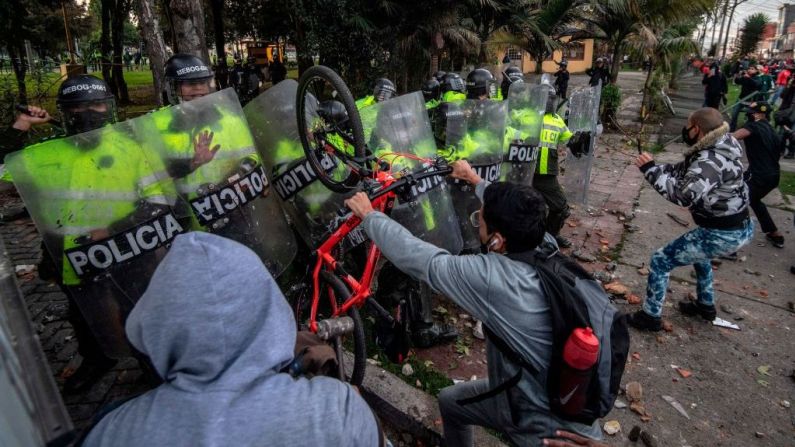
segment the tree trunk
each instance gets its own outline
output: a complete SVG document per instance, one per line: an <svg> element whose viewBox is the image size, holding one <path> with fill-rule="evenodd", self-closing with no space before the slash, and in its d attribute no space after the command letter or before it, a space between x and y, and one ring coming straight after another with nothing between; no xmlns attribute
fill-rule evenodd
<svg viewBox="0 0 795 447"><path fill-rule="evenodd" d="M163 105L161 92L163 91L164 67L167 53L166 47L159 23L158 15L156 11L155 0L135 0L136 14L138 16L141 34L146 43L146 51L150 61L150 67L153 74L154 88L154 96L155 104L159 107Z"/></svg>
<svg viewBox="0 0 795 447"><path fill-rule="evenodd" d="M721 41L721 39L723 35L724 28L728 6L728 0L725 0L723 4L723 8L722 15L720 31L718 37L718 47L716 47L715 52L715 56L717 56L720 49Z"/></svg>
<svg viewBox="0 0 795 447"><path fill-rule="evenodd" d="M612 62L610 72L610 83L615 85L619 73L623 57L623 36L621 40L614 43L613 47L612 58Z"/></svg>
<svg viewBox="0 0 795 447"><path fill-rule="evenodd" d="M27 68L25 63L22 59L23 50L17 46L8 44L7 49L13 70L16 78L18 91L17 97L20 104L28 104L25 79Z"/></svg>
<svg viewBox="0 0 795 447"><path fill-rule="evenodd" d="M126 82L124 78L124 69L122 57L123 55L123 46L124 24L130 12L130 0L118 0L111 23L112 35L113 59L112 75L114 84L118 93L117 98L122 105L126 105L130 103L129 94Z"/></svg>
<svg viewBox="0 0 795 447"><path fill-rule="evenodd" d="M224 0L210 0L210 5L212 10L214 34L214 39L217 55L217 66L216 77L219 84L218 86L219 90L227 87L227 66L225 48L225 39L224 35L225 31L224 24Z"/></svg>
<svg viewBox="0 0 795 447"><path fill-rule="evenodd" d="M650 64L646 79L644 85L641 112L641 121L645 121L651 108L649 103L653 97L650 93L650 89L651 81L653 76L654 68L654 58L650 58L649 62Z"/></svg>
<svg viewBox="0 0 795 447"><path fill-rule="evenodd" d="M202 2L193 0L169 0L169 8L171 13L176 40L176 46L175 51L191 54L200 58L207 63L209 63L209 55L205 40L204 19L204 14L202 8Z"/></svg>
<svg viewBox="0 0 795 447"><path fill-rule="evenodd" d="M716 8L715 14L713 14L712 33L711 32L710 44L707 51L709 54L709 50L711 50L715 40L715 33L717 26L717 5Z"/></svg>
<svg viewBox="0 0 795 447"><path fill-rule="evenodd" d="M725 35L723 42L723 46L722 50L721 57L725 57L726 51L727 50L728 40L730 32L731 24L733 20L733 16L738 5L745 2L742 0L734 0L732 6Z"/></svg>
<svg viewBox="0 0 795 447"><path fill-rule="evenodd" d="M111 52L112 54L110 21L114 12L115 0L101 0L101 24L100 47L101 70L103 78L108 85L113 95L118 97L118 92L111 73Z"/></svg>

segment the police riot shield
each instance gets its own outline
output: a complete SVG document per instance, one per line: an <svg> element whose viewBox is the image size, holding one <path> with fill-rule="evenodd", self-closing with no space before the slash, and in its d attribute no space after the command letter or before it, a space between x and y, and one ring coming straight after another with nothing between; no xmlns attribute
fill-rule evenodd
<svg viewBox="0 0 795 447"><path fill-rule="evenodd" d="M33 327L24 298L15 279L14 266L0 239L0 397L0 446L44 446L61 436L67 437L72 428L71 420L63 404L52 374Z"/></svg>
<svg viewBox="0 0 795 447"><path fill-rule="evenodd" d="M452 104L448 107L446 134L446 147L452 149L452 159L466 159L481 178L492 182L500 179L500 167L503 157L503 145L505 132L507 103L501 101L483 100L467 100L459 104ZM465 182L454 179L448 179L451 195L464 242L464 249L470 251L478 249L480 245L478 230L472 223L472 215L482 207L480 201L474 193L474 187Z"/></svg>
<svg viewBox="0 0 795 447"><path fill-rule="evenodd" d="M189 203L192 215L188 229L195 231L208 231L242 243L256 252L275 278L290 264L296 253L295 239L282 210L260 156L257 152L246 118L233 90L226 89L197 99L157 111L146 117L153 128L148 140L154 146L158 147L167 170L174 182L181 197ZM206 156L207 150L215 152L214 156Z"/></svg>
<svg viewBox="0 0 795 447"><path fill-rule="evenodd" d="M376 157L391 165L391 170L395 175L416 169L428 159L432 160L436 158L436 146L421 92L413 92L372 106L377 112L376 125L372 131L369 148ZM443 175L424 178L416 185L412 186L409 192L399 197L391 216L419 238L445 249L454 254L460 253L462 246L462 238L446 181Z"/></svg>
<svg viewBox="0 0 795 447"><path fill-rule="evenodd" d="M508 113L506 130L504 140L505 149L502 167L502 180L531 186L536 168L539 142L549 87L545 85L537 85L521 82L515 82L510 86L508 96Z"/></svg>
<svg viewBox="0 0 795 447"><path fill-rule="evenodd" d="M319 181L310 163L306 158L299 136L296 115L296 95L298 84L295 80L288 79L277 84L263 93L246 105L244 110L256 142L257 149L267 170L272 179L275 191L281 201L290 221L300 236L308 246L313 248L319 246L337 225L346 209L343 202L344 195L332 192ZM345 169L343 163L335 157L328 155L324 162L330 172ZM307 102L307 122L314 122L317 117L317 105ZM350 235L356 243L363 241L363 231Z"/></svg>
<svg viewBox="0 0 795 447"><path fill-rule="evenodd" d="M44 142L9 155L6 159L7 166L47 249L39 268L41 278L61 283L77 304L107 356L118 358L130 353L124 330L126 316L147 287L151 276L174 238L189 228L187 204L180 201L174 184L166 173L160 158L146 143L148 126L143 125L145 116L70 137Z"/></svg>
<svg viewBox="0 0 795 447"><path fill-rule="evenodd" d="M560 183L569 202L583 205L587 204L587 196L593 159L599 114L601 86L597 86L581 89L572 93L569 99L569 110L568 127L574 135L568 144L569 149L563 162L560 178Z"/></svg>

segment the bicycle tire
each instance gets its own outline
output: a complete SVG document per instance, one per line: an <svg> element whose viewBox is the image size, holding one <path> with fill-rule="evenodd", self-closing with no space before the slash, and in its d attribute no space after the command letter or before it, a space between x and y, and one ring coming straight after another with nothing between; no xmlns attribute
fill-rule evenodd
<svg viewBox="0 0 795 447"><path fill-rule="evenodd" d="M366 341L363 323L358 308L352 307L348 310L347 315L354 321L354 328L352 334L354 348L352 353L354 357L353 362L353 369L350 375L349 383L356 386L361 385L365 374L366 362ZM338 302L343 302L350 298L350 292L344 282L336 276L327 271L321 271L321 277L333 290ZM341 365L345 359L338 359Z"/></svg>
<svg viewBox="0 0 795 447"><path fill-rule="evenodd" d="M352 169L347 177L340 181L334 180L323 168L318 157L318 148L313 147L308 138L306 116L306 93L313 80L320 79L331 85L338 95L335 99L342 103L346 111L353 136L353 142L354 156L360 158L365 157L365 148L364 133L360 117L352 94L340 76L330 68L318 65L309 68L300 76L296 100L299 135L305 155L321 183L334 192L346 193L355 189L360 180L359 174Z"/></svg>

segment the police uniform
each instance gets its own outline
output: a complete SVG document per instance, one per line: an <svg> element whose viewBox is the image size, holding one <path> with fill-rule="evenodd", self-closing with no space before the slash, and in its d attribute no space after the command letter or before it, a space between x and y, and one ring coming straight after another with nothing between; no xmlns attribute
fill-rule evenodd
<svg viewBox="0 0 795 447"><path fill-rule="evenodd" d="M547 226L547 232L553 235L558 235L566 219L570 214L565 195L558 181L557 176L559 172L557 148L559 144L565 143L572 137L572 133L567 127L562 118L556 114L550 113L544 115L539 142L539 149L535 174L533 178L533 187L542 194L548 207Z"/></svg>

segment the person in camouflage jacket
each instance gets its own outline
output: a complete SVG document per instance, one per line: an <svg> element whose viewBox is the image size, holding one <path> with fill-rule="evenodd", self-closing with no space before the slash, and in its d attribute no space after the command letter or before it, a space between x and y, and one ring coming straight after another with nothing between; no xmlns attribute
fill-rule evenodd
<svg viewBox="0 0 795 447"><path fill-rule="evenodd" d="M697 277L697 301L681 301L678 308L686 315L699 316L709 321L715 320L714 292L712 282L711 259L735 252L749 241L753 234L753 225L748 213L749 197L748 189L743 179L742 148L738 142L729 132L729 126L716 109L704 108L692 113L682 131L683 139L688 146L682 162L656 165L649 153L640 154L636 162L648 182L664 197L675 204L689 208L697 227L654 252L650 261L646 297L641 310L629 316L629 324L639 329L657 331L661 329L661 314L670 272L673 268L693 264Z"/></svg>

